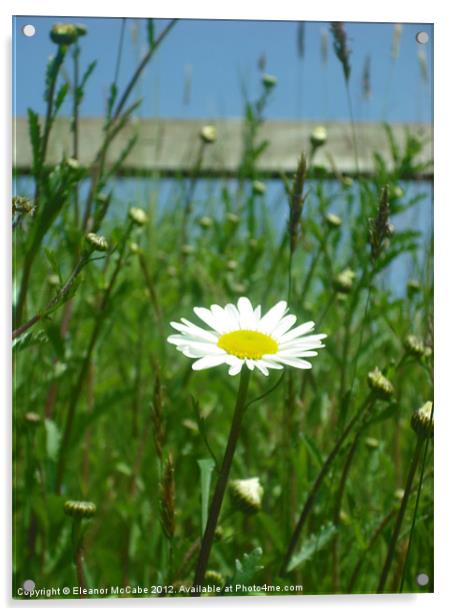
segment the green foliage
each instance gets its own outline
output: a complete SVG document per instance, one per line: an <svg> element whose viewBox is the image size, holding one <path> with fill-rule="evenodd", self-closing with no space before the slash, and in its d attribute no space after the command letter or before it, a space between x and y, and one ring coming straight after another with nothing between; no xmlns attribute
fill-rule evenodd
<svg viewBox="0 0 452 616"><path fill-rule="evenodd" d="M221 367L194 373L189 360L166 343L171 321L184 317L197 322L192 307L233 302L244 294L265 310L287 296L290 249L288 233L290 178L270 183L266 193L257 195L252 181L264 182L256 164L268 146L261 132L272 90L262 86L255 99L246 95L242 158L236 181L203 182L198 176L174 179L168 192L156 176L125 191L115 176L137 141L132 135L112 169L105 165L110 145L131 119L139 103L126 100L118 117L112 121L115 105L122 100L117 83L111 84L103 142L89 169L82 169L66 158L53 166L46 166L44 141L70 90L59 82L65 51L49 64L45 91L51 114L41 122L32 109L28 113L37 213L22 218L14 233L17 327L43 311L46 316L14 339L14 589L30 578L47 587L78 584L69 522L63 511L66 499L93 501L98 511L83 533L85 578L89 586L172 584L193 581L201 532L206 524L209 500L227 440L238 383ZM258 477L264 489L262 510L251 517L233 509L225 498L208 566L234 584L302 584L307 594L346 592L360 563L350 592L376 592L400 500L416 438L410 426L411 413L432 397L432 356L408 357L403 341L411 333L432 347L432 240L415 220L426 203L427 184L413 185L404 178L427 171L419 162L421 143L409 134L401 145L386 126L393 161L389 164L376 152L374 177L356 177L352 186L332 179L335 170L307 167L302 210L291 267L290 311L302 322L314 319L317 331L327 333L326 346L308 371L287 369L285 377L252 375L249 400L258 400L247 409L231 472L231 480ZM333 524L341 478L354 431L340 449L319 488L287 573L277 578L293 529L309 494L344 425L368 399L367 373L377 367L395 385L391 401L378 400L360 427L363 432L341 493L340 524ZM421 569L433 577L433 456L428 454L403 591L417 592L416 575ZM372 264L368 221L377 216L382 186L388 185L390 235L384 235L377 260ZM415 503L410 496L386 590L397 591ZM112 250L90 257L81 275L72 276L84 253L88 231L104 235ZM171 453L174 459L174 484L168 480L165 505L173 526L166 534L159 520L164 463ZM130 226L126 213L130 206L144 208L149 221L144 227ZM333 281L347 269L355 274L349 287L339 292ZM83 70L76 96L80 104L95 62ZM331 212L343 221L334 228L324 221ZM150 19L147 40L152 48L157 40ZM203 215L213 222L205 227L197 223ZM192 196L185 219L187 193ZM368 436L376 447L363 444Z"/></svg>

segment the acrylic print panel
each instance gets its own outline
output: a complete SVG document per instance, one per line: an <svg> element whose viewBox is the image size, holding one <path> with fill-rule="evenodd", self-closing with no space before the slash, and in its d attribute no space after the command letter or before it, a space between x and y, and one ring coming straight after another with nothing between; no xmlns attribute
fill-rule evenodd
<svg viewBox="0 0 452 616"><path fill-rule="evenodd" d="M282 22L35 17L14 18L13 333L14 389L13 596L18 599L266 595L304 595L370 593L421 593L433 591L433 460L432 67L433 25L426 24Z"/></svg>

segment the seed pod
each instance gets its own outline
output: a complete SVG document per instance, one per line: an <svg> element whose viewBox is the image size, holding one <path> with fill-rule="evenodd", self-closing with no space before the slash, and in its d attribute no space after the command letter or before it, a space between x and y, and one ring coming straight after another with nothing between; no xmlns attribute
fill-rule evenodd
<svg viewBox="0 0 452 616"><path fill-rule="evenodd" d="M37 413L31 412L29 412L25 414L25 419L27 423L31 425L35 425L41 422L41 417Z"/></svg>
<svg viewBox="0 0 452 616"><path fill-rule="evenodd" d="M76 518L90 518L94 516L96 512L96 506L93 502L68 500L64 505L64 510L67 515Z"/></svg>
<svg viewBox="0 0 452 616"><path fill-rule="evenodd" d="M263 492L263 488L258 477L242 480L235 480L231 482L230 487L231 495L235 506L244 513L248 514L252 514L257 512L261 509Z"/></svg>
<svg viewBox="0 0 452 616"><path fill-rule="evenodd" d="M202 216L198 221L199 226L202 228L207 229L213 226L213 219L207 216Z"/></svg>
<svg viewBox="0 0 452 616"><path fill-rule="evenodd" d="M379 446L379 440L375 438L371 437L367 437L365 440L365 444L368 449L370 450L374 450L378 448Z"/></svg>
<svg viewBox="0 0 452 616"><path fill-rule="evenodd" d="M433 403L431 401L427 401L422 407L414 412L411 418L411 426L416 433L422 438L432 438L434 433L433 407Z"/></svg>
<svg viewBox="0 0 452 616"><path fill-rule="evenodd" d="M229 212L226 216L227 219L231 224L236 225L239 223L240 219L240 218L238 215L231 212Z"/></svg>
<svg viewBox="0 0 452 616"><path fill-rule="evenodd" d="M378 398L384 400L389 400L392 396L394 392L394 388L392 384L382 373L377 366L374 370L368 373L368 384L370 388L376 396Z"/></svg>

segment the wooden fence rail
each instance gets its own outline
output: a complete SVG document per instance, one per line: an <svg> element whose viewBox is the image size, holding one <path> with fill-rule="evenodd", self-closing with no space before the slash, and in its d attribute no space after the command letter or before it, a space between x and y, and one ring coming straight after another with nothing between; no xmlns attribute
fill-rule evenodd
<svg viewBox="0 0 452 616"><path fill-rule="evenodd" d="M152 171L168 177L189 174L193 169L200 147L199 132L204 124L213 124L217 131L217 141L205 148L200 175L217 177L236 175L243 148L243 121L238 119L200 120L167 119L133 119L115 139L110 148L107 162L113 165L133 134L138 134L138 141L119 171L120 175L149 175ZM264 123L260 136L261 140L268 140L269 145L259 160L257 166L260 173L267 177L279 177L281 173L290 173L294 171L301 151L309 152L311 131L319 124L315 122L272 120ZM324 123L328 136L326 145L317 151L315 162L331 170L333 161L334 168L341 174L354 175L356 171L350 123L346 122ZM382 125L375 123L357 123L356 128L360 172L370 176L374 171L373 153L377 152L391 165L391 155L387 135ZM85 166L91 165L102 138L103 118L82 118L80 122L79 162ZM19 117L14 120L13 160L16 174L30 174L32 157L26 118ZM419 137L424 144L418 159L420 163L433 160L432 126L425 124L391 124L395 140L402 148L408 133ZM56 122L49 142L47 162L52 164L60 161L63 156L71 156L72 140L69 118L59 118ZM422 178L432 178L431 169L422 174Z"/></svg>

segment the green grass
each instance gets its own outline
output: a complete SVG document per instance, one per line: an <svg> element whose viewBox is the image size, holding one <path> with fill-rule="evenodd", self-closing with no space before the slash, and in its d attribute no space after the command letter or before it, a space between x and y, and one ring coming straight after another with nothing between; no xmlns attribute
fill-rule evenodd
<svg viewBox="0 0 452 616"><path fill-rule="evenodd" d="M432 240L411 229L398 230L398 218L420 204L420 194L412 198L399 189L404 178L421 170L416 159L421 144L409 136L402 152L393 144L393 163L389 169L376 154L374 177L332 182L325 171L309 164L303 193L286 177L287 221L291 220L292 256L288 232L278 234L269 198L252 191L252 182L261 179L255 165L262 151L259 135L269 91L265 87L258 101L247 101L245 147L237 191L226 181L213 197L198 197L199 175L180 181L163 209L154 198L135 204L147 212L146 225L132 224L124 202L111 207L116 184L102 163L97 177L67 161L49 169L45 164L45 132L30 112L31 137L34 151L34 215L16 208L14 238L15 328L21 328L14 342L14 428L13 595L27 578L46 588L78 585L81 579L87 587L140 586L192 584L206 510L217 476L211 460L222 460L240 378L228 376L224 366L195 374L190 361L166 342L172 320L194 317L192 307L229 303L244 294L265 309L288 297L290 268L290 310L302 321L315 320L317 331L329 334L310 372L287 368L281 384L247 410L232 466L231 479L259 478L264 490L262 510L250 516L237 509L227 492L208 567L222 575L226 584L303 585L304 594L376 593L417 439L410 425L412 413L432 397L432 356L407 350L406 337L415 334L427 348L432 346ZM423 461L423 479L410 549L407 553L421 471L417 468L384 591L398 592L405 566L404 592L429 591L433 585L433 461L431 444ZM369 397L368 373L378 366L395 387L392 397L371 402L367 424L359 420L339 449L319 486L295 550L295 565L281 576L281 566L299 515L323 465L348 422ZM135 107L113 89L105 142L126 123ZM410 259L417 283L396 294L385 278L400 256ZM63 509L67 500L92 501L98 513L77 527ZM51 63L47 80L55 79L48 122L70 90L60 85L60 67ZM249 397L259 397L278 382L279 372L267 378L252 373ZM93 251L84 238L89 230L106 237L108 251ZM394 231L368 222L382 216L384 186ZM294 189L303 200L300 221L294 214ZM431 584L421 589L415 580L420 571L429 574ZM356 274L348 287L338 275L349 267ZM82 198L78 187L91 181L88 198ZM342 218L339 227L326 221L331 212ZM212 225L199 224L199 216L210 217ZM59 47L68 63L70 47ZM150 55L156 42L150 27ZM195 195L196 212L186 205Z"/></svg>

